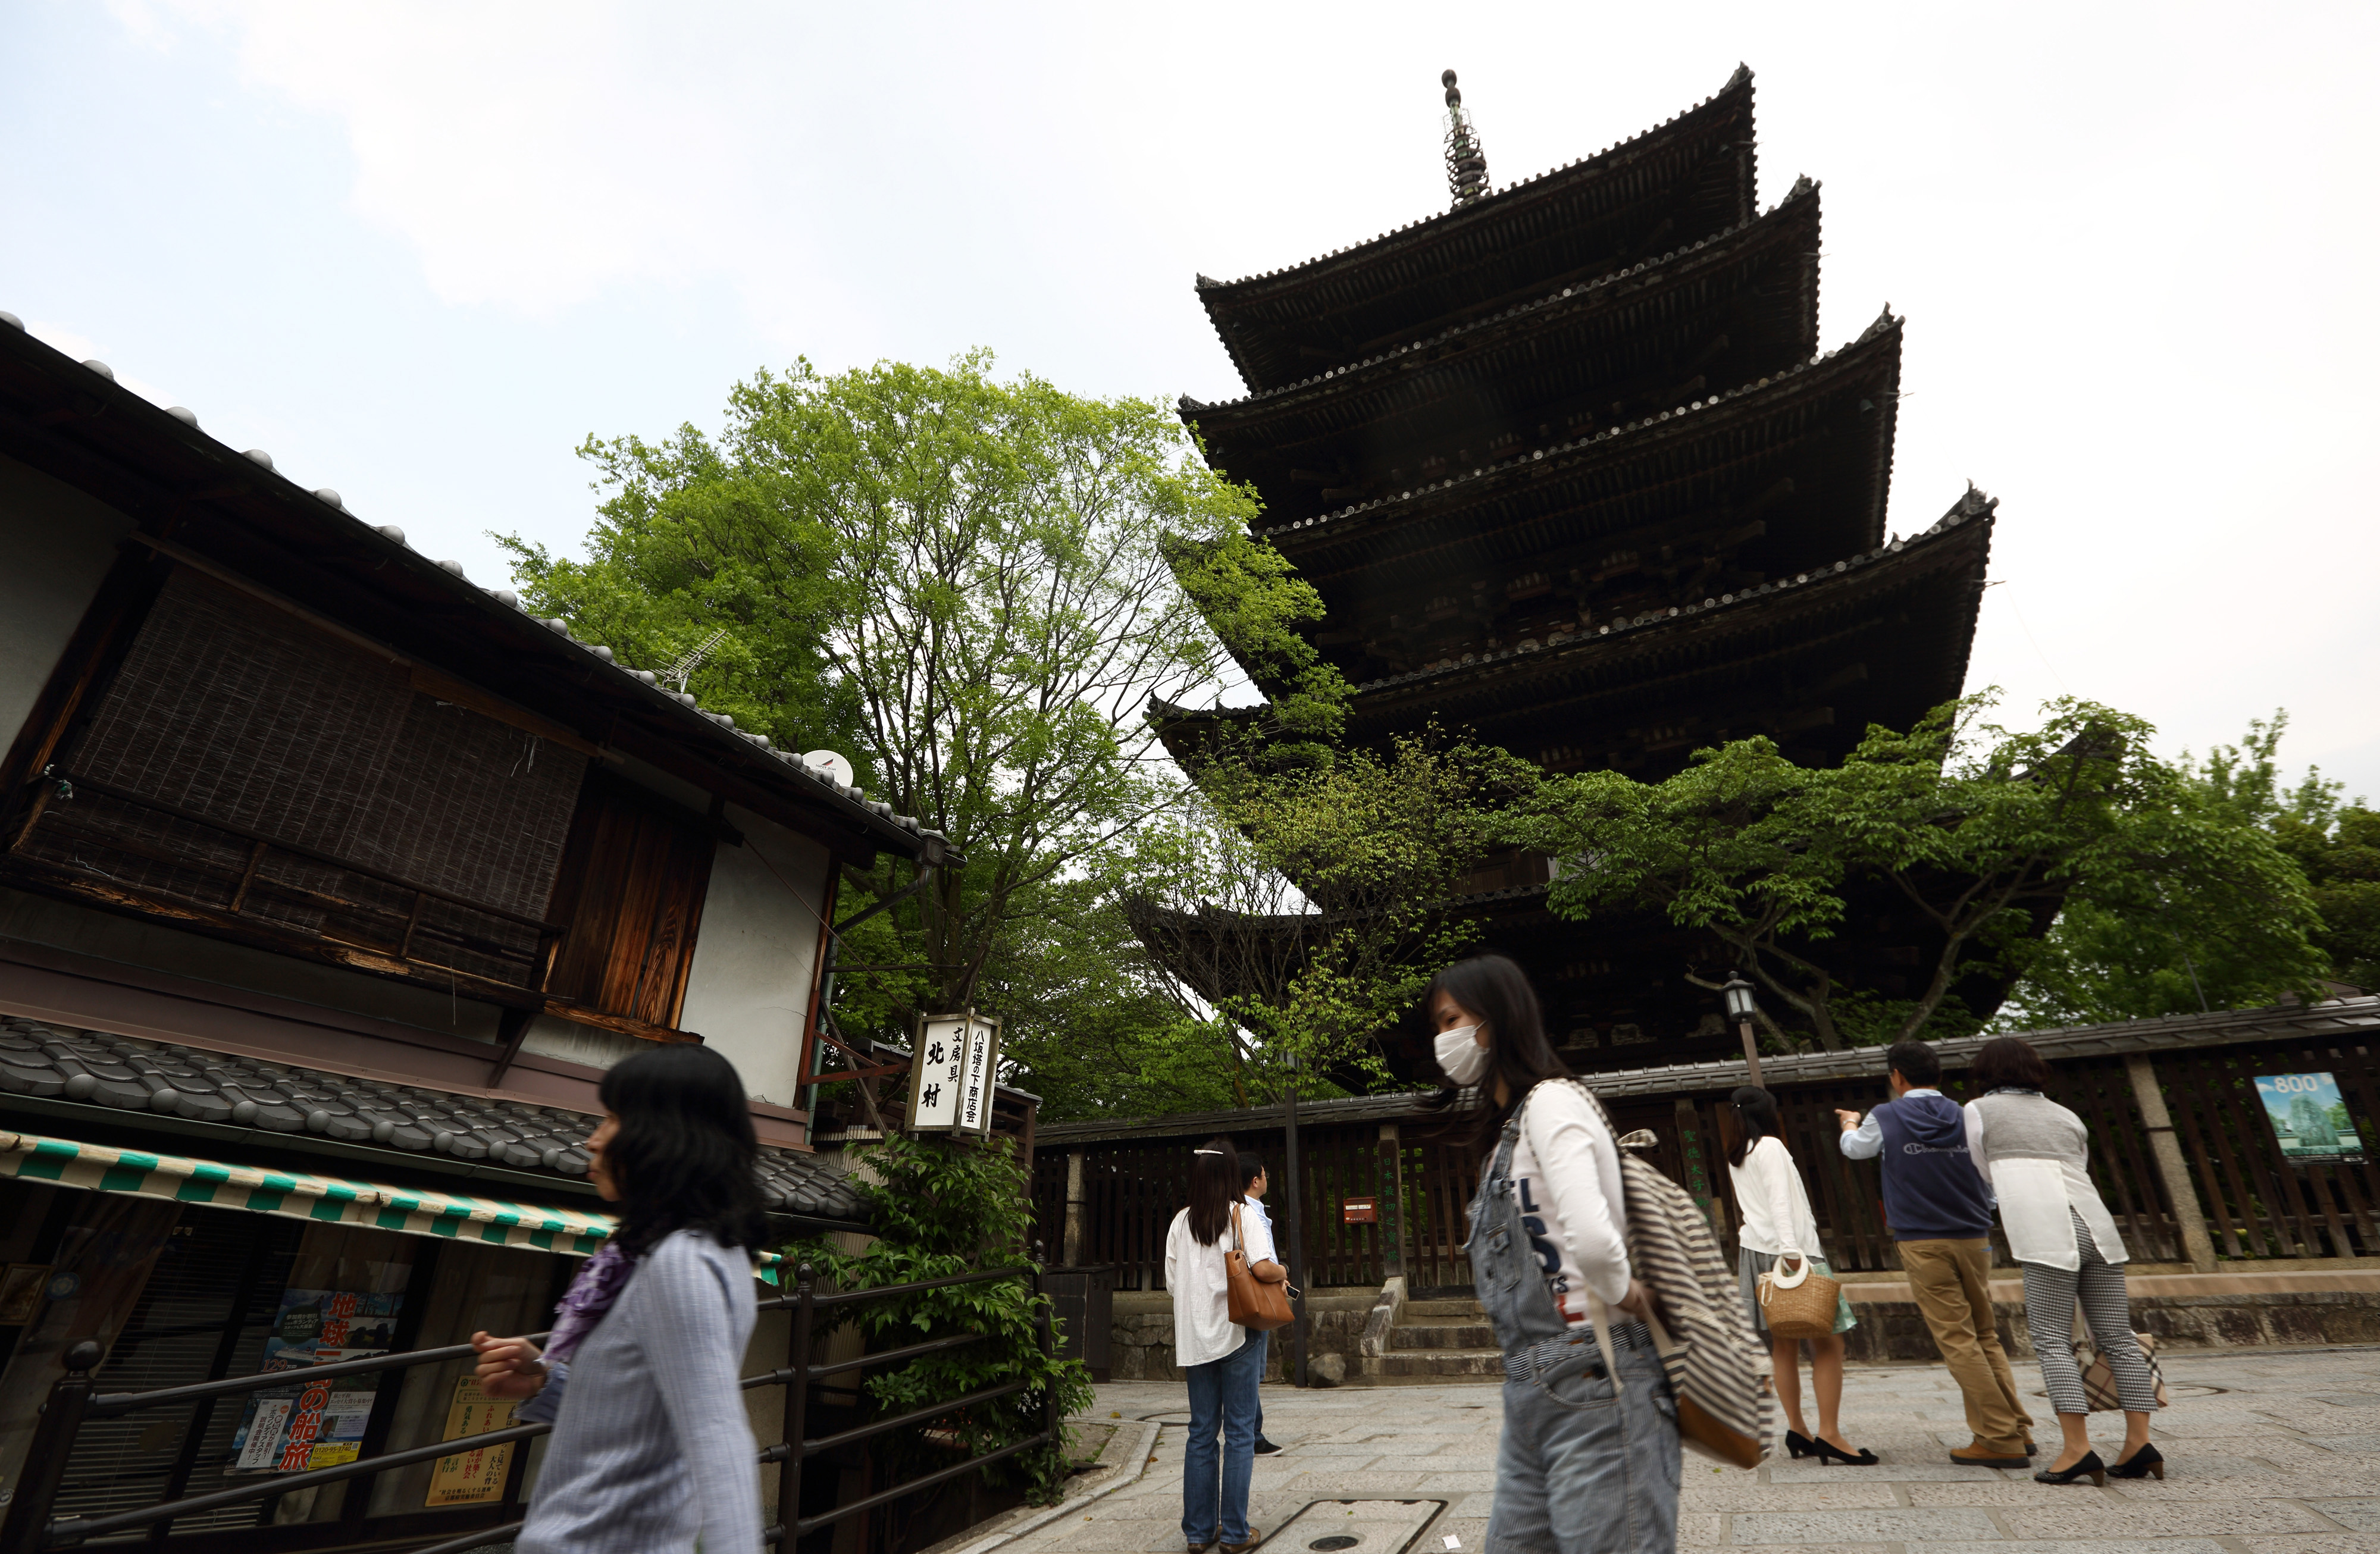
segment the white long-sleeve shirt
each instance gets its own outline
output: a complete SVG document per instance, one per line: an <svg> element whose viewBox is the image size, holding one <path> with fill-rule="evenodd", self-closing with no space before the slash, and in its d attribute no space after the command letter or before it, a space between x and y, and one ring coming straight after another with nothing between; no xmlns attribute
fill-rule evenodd
<svg viewBox="0 0 2380 1554"><path fill-rule="evenodd" d="M1633 1274L1627 1252L1624 1201L1616 1142L1594 1105L1572 1085L1549 1082L1537 1087L1525 1103L1512 1170L1524 1224L1558 1308L1569 1322L1589 1319L1583 1292L1590 1290L1613 1305L1626 1297Z"/></svg>
<svg viewBox="0 0 2380 1554"><path fill-rule="evenodd" d="M1250 1269L1277 1257L1268 1218L1243 1202L1235 1205L1245 1243L1236 1242L1229 1220L1215 1244L1199 1244L1190 1228L1188 1208L1179 1211L1170 1228L1166 1244L1165 1283L1173 1305L1176 1366L1185 1367L1222 1359L1235 1353L1247 1340L1250 1331L1231 1322L1224 1253L1243 1244Z"/></svg>
<svg viewBox="0 0 2380 1554"><path fill-rule="evenodd" d="M1776 1256L1792 1252L1822 1256L1815 1217L1804 1184L1783 1141L1773 1135L1757 1139L1742 1165L1729 1165L1742 1222L1739 1233L1740 1244L1753 1251Z"/></svg>

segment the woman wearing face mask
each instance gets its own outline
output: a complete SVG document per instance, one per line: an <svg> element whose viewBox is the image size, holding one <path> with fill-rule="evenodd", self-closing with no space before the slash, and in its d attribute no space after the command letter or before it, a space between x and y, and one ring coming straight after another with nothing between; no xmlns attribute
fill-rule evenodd
<svg viewBox="0 0 2380 1554"><path fill-rule="evenodd" d="M1476 1145L1487 1160L1470 1212L1470 1251L1476 1286L1504 1354L1503 1423L1487 1554L1670 1554L1675 1546L1680 1453L1675 1405L1645 1322L1650 1296L1631 1271L1618 1148L1599 1107L1573 1082L1546 1039L1538 1002L1519 965L1492 953L1454 964L1434 979L1427 996L1439 1064L1457 1085L1480 1087L1485 1103ZM1594 1324L1604 1324L1619 1376L1607 1375Z"/></svg>
<svg viewBox="0 0 2380 1554"><path fill-rule="evenodd" d="M608 1070L598 1091L607 1114L589 1143L590 1178L603 1197L621 1206L619 1229L571 1283L543 1351L528 1340L474 1333L480 1386L492 1397L525 1401L516 1418L554 1423L524 1527L514 1546L522 1554L757 1554L761 1548L757 1450L743 1403L739 1369L757 1316L750 1251L765 1235L748 1101L732 1064L707 1047L673 1044L638 1054Z"/></svg>

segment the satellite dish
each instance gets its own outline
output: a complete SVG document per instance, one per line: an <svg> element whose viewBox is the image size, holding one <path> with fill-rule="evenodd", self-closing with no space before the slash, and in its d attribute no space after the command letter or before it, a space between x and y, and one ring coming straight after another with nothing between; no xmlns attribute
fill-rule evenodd
<svg viewBox="0 0 2380 1554"><path fill-rule="evenodd" d="M848 786L854 783L854 767L847 758L832 750L821 749L806 753L802 759L806 765L825 771L837 784Z"/></svg>

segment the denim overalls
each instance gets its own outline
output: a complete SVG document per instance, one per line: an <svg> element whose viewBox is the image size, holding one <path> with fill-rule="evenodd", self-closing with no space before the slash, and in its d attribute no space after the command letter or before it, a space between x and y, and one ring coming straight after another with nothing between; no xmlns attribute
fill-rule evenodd
<svg viewBox="0 0 2380 1554"><path fill-rule="evenodd" d="M1568 1324L1556 1307L1519 1205L1511 1171L1523 1113L1516 1109L1472 1203L1470 1253L1478 1296L1491 1321L1504 1356L1503 1423L1487 1554L1673 1554L1681 1459L1675 1407L1647 1331L1636 1321L1616 1316L1609 1331L1623 1386L1615 1396L1589 1323Z"/></svg>

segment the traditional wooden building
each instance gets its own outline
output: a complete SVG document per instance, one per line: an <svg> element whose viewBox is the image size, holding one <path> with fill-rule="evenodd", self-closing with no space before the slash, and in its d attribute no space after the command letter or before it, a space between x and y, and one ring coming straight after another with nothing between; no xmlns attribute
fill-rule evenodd
<svg viewBox="0 0 2380 1554"><path fill-rule="evenodd" d="M864 1201L809 1137L823 950L839 873L890 854L929 868L952 860L941 836L552 621L274 467L119 385L108 367L63 356L0 314L0 1488L12 1492L63 1357L86 1340L103 1346L103 1390L185 1386L543 1326L553 1299L613 1224L587 1172L605 1069L656 1042L706 1042L736 1063L761 1147L761 1186L778 1232L866 1230ZM315 1394L299 1389L91 1422L76 1439L57 1512L95 1516L446 1439L484 1425L459 1359ZM508 1446L463 1470L427 1463L179 1519L155 1546L200 1551L417 1546L516 1517L531 1457ZM755 1339L760 1360L782 1364L783 1318Z"/></svg>
<svg viewBox="0 0 2380 1554"><path fill-rule="evenodd" d="M1326 602L1310 639L1355 686L1350 736L1372 744L1438 722L1528 757L1552 773L1608 767L1650 781L1679 770L1697 747L1763 734L1803 763L1839 761L1874 723L1903 729L1961 689L1988 554L1994 502L1971 489L1922 533L1889 535L1888 503L1900 380L1902 321L1885 309L1850 344L1822 354L1819 332L1820 188L1804 177L1766 212L1756 207L1753 78L1742 67L1718 94L1665 125L1597 155L1500 190L1463 176L1482 155L1449 76L1451 210L1305 263L1230 283L1199 277L1197 294L1249 392L1225 403L1181 402L1213 466L1262 494L1260 529ZM1687 978L1694 946L1662 920L1560 922L1545 910L1548 860L1517 854L1491 860L1471 882L1493 944L1529 964L1572 1059L1590 1065L1684 1059L1728 1045L1715 992ZM1882 902L1850 941L1866 985L1886 992L1922 956L1925 931ZM1153 709L1176 756L1192 759L1208 722L1262 712ZM1969 1001L1997 1003L1998 987L1968 986Z"/></svg>

